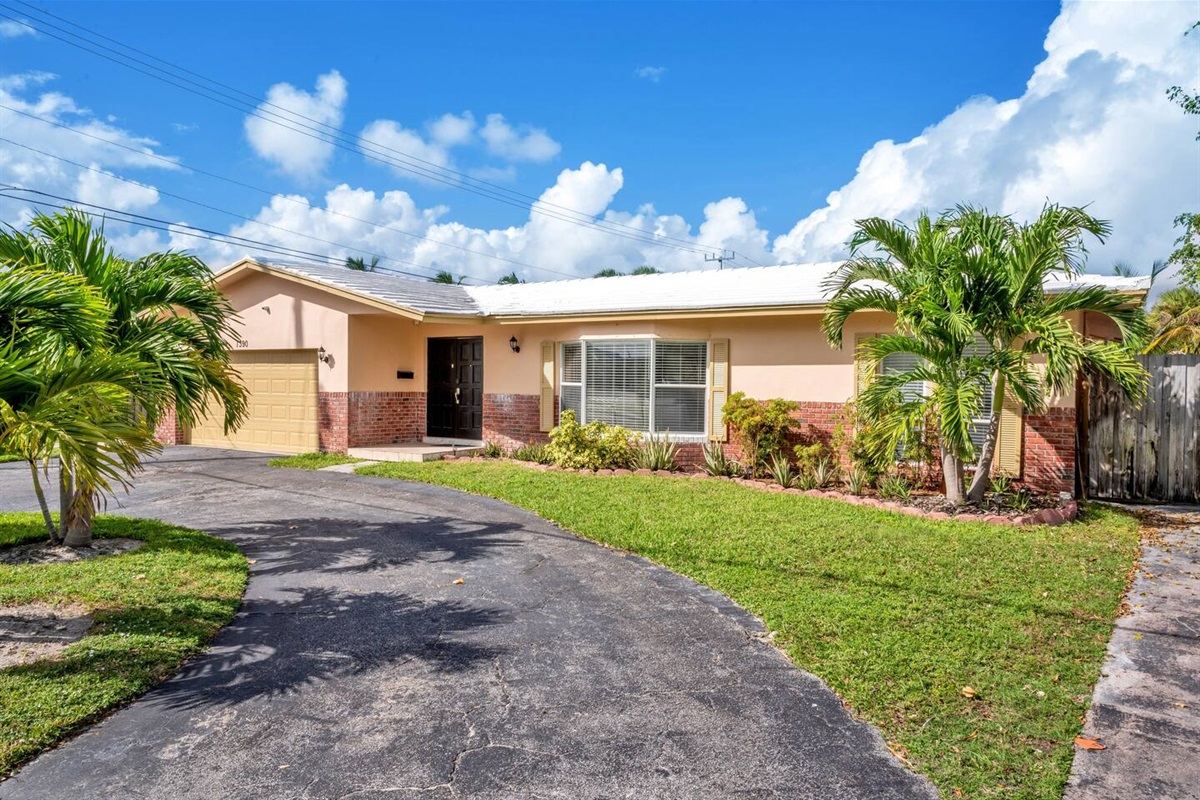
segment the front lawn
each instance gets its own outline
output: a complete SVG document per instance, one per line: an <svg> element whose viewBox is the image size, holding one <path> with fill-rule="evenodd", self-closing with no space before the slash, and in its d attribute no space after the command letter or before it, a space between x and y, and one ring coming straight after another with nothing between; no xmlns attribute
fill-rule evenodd
<svg viewBox="0 0 1200 800"><path fill-rule="evenodd" d="M331 453L315 452L298 455L273 459L268 462L268 466L277 467L316 470L331 466L358 463L363 460L338 453Z"/></svg>
<svg viewBox="0 0 1200 800"><path fill-rule="evenodd" d="M234 545L203 533L154 521L102 516L94 521L97 538L124 537L146 541L142 548L129 552L67 563L13 565L0 563L0 608L39 602L54 606L77 606L91 613L95 623L90 633L55 657L0 670L0 776L175 672L186 659L200 652L211 637L234 616L246 582L247 562ZM0 547L38 541L46 536L40 514L0 513Z"/></svg>
<svg viewBox="0 0 1200 800"><path fill-rule="evenodd" d="M511 464L433 462L380 464L359 468L360 473L440 484L508 500L595 541L637 553L717 589L761 617L796 664L824 679L859 715L880 727L893 749L936 783L945 797L1061 798L1073 755L1072 739L1079 733L1127 578L1138 554L1137 522L1130 516L1090 507L1077 523L1055 528L1024 528L952 521L938 522L821 499L752 490L723 481L643 477L602 477L538 471Z"/></svg>

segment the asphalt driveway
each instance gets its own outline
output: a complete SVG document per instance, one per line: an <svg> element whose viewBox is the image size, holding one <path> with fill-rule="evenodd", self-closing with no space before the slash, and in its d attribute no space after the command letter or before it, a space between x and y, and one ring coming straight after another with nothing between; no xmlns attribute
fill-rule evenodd
<svg viewBox="0 0 1200 800"><path fill-rule="evenodd" d="M241 611L205 654L174 678L0 784L0 798L439 798L902 798L937 798L935 790L890 755L876 729L853 720L834 693L756 638L762 625L721 596L647 562L588 543L521 509L447 489L351 475L270 469L263 456L194 448L172 448L108 512L157 518L210 531L236 542L252 561L252 575ZM35 510L24 466L0 465L0 510Z"/></svg>

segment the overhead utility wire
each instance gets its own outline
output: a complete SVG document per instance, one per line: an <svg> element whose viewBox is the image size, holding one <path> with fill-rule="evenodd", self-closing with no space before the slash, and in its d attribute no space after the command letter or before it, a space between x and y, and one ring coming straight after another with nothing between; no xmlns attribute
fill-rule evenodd
<svg viewBox="0 0 1200 800"><path fill-rule="evenodd" d="M247 248L252 251L304 261L313 261L334 266L344 266L344 262L328 255L277 244L269 243L233 234L228 234L188 225L182 225L158 218L126 211L34 189L9 184L0 187L0 197L15 200L37 206L45 206L65 210L75 207L94 209L117 222L224 244L233 244ZM385 267L377 267L378 271L429 280L429 276L413 274ZM62 201L57 203L27 197L22 194L31 194Z"/></svg>
<svg viewBox="0 0 1200 800"><path fill-rule="evenodd" d="M429 270L435 273L439 271L438 267L421 265L411 261L394 257L377 255L373 251L306 234L259 220L200 201L144 184L138 181L107 172L97 167L84 164L0 136L0 142L5 142L49 158L138 187L152 189L160 194L187 203L294 236L300 237L349 251L353 251L384 260L391 261L419 269ZM398 270L393 271L418 278L426 279L432 276ZM467 275L463 276L482 282L488 282L474 276Z"/></svg>
<svg viewBox="0 0 1200 800"><path fill-rule="evenodd" d="M54 24L35 18L38 23L117 55L121 60L44 30L47 36L173 86L304 135L324 141L351 152L360 152L374 160L456 188L553 218L638 242L701 254L710 251L687 240L661 235L648 234L639 228L607 220L597 220L592 215L530 196L424 160L410 154L350 134L343 130L270 103L236 89L229 89L257 102L259 107L246 108L248 103L181 76L176 75ZM204 81L222 87L226 85L137 49L78 24L16 0L39 13L59 20L132 51L141 53L176 70L201 77ZM364 145L427 165L423 167L381 155L373 150L369 151ZM261 106L272 106L297 119L287 119L276 113L261 110ZM533 203L517 202L498 193L520 197ZM24 20L1 13L0 17L29 24ZM569 217L546 209L557 209L580 218ZM10 6L0 2L0 7L18 13ZM152 72L125 62L147 66ZM304 120L314 125L308 125L295 120ZM630 233L612 228L626 228ZM192 89L177 80L198 88ZM448 173L453 179L446 178L442 173ZM347 146L346 141L359 146Z"/></svg>
<svg viewBox="0 0 1200 800"><path fill-rule="evenodd" d="M26 112L0 102L0 108L39 122L56 127L135 154L139 156L156 160L173 167L177 167L265 195L298 205L307 209L314 208L309 202L276 192L190 165L185 166L170 158L123 144L57 121ZM331 209L326 206L324 213L368 225L378 229L394 232L408 237L521 267L571 278L579 277L572 274L447 242Z"/></svg>

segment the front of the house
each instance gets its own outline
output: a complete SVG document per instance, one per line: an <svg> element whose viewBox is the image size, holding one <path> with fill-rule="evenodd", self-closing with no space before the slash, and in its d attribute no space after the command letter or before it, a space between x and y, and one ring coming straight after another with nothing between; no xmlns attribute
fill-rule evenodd
<svg viewBox="0 0 1200 800"><path fill-rule="evenodd" d="M731 391L762 399L779 397L798 402L796 417L803 431L826 440L861 378L852 347L830 348L819 328L824 304L820 283L834 265L823 264L593 279L491 287L445 286L392 276L326 267L274 266L243 260L217 276L240 319L235 362L250 392L249 418L239 431L227 437L215 421L186 432L168 423L159 433L167 441L283 452L328 451L407 442L499 443L508 447L546 438L562 409L573 409L582 421L598 420L643 432L671 435L687 458L698 458L701 443L728 439L720 408ZM1056 398L1044 414L1026 414L1017 405L1002 414L999 466L1043 491L1071 491L1074 485L1076 411L1074 394ZM846 325L847 344L891 329L886 315L859 314ZM1137 280L1088 277L1135 295L1145 289ZM1112 335L1099 319L1075 320L1091 337Z"/></svg>

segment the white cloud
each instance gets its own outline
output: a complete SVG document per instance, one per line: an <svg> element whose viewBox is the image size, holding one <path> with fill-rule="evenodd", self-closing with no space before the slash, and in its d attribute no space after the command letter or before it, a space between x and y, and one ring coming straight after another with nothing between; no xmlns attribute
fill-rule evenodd
<svg viewBox="0 0 1200 800"><path fill-rule="evenodd" d="M38 37L38 33L36 29L24 21L20 20L0 20L0 38L8 39L24 36Z"/></svg>
<svg viewBox="0 0 1200 800"><path fill-rule="evenodd" d="M512 161L521 161L544 162L553 159L561 150L561 145L550 137L543 129L523 125L520 130L509 125L501 114L488 114L485 125L478 131L486 143L488 152Z"/></svg>
<svg viewBox="0 0 1200 800"><path fill-rule="evenodd" d="M471 141L476 125L474 117L468 110L459 115L448 113L430 123L428 129L433 140L446 147L450 147L467 144Z"/></svg>
<svg viewBox="0 0 1200 800"><path fill-rule="evenodd" d="M72 196L83 202L121 211L144 210L153 206L160 200L156 187L121 180L113 176L113 173L103 170L96 164L91 164L92 170L80 170Z"/></svg>
<svg viewBox="0 0 1200 800"><path fill-rule="evenodd" d="M266 102L257 108L258 116L248 116L245 121L245 132L248 140L257 154L291 176L303 180L311 179L320 174L332 158L335 146L331 138L314 136L312 129L322 130L322 126L340 127L347 98L347 82L336 69L318 77L315 92L310 93L286 83L275 84L268 90Z"/></svg>
<svg viewBox="0 0 1200 800"><path fill-rule="evenodd" d="M25 91L49 82L55 77L47 73L24 73L0 78L0 103L17 111L0 108L0 128L7 138L49 154L44 155L23 147L8 145L0 149L0 182L121 210L146 209L157 203L157 190L151 186L133 185L114 179L113 174L128 174L130 170L177 170L176 159L159 153L157 142L106 122L77 104L71 97L54 91L26 96ZM29 202L1 199L0 217L18 226L25 225L35 209ZM23 114L36 116L77 129L87 135L41 122ZM102 174L68 164L51 156L57 156L101 170ZM110 223L110 230L120 236L123 230L118 223Z"/></svg>
<svg viewBox="0 0 1200 800"><path fill-rule="evenodd" d="M373 158L383 159L397 176L429 181L428 173L440 174L440 170L453 168L449 148L436 138L425 139L420 132L406 128L393 120L378 120L371 123L363 130L359 141L360 149ZM405 168L399 164L409 164L412 168Z"/></svg>
<svg viewBox="0 0 1200 800"><path fill-rule="evenodd" d="M655 83L659 82L667 70L665 67L653 66L644 66L636 69L635 74L636 77L649 80Z"/></svg>
<svg viewBox="0 0 1200 800"><path fill-rule="evenodd" d="M782 260L821 260L841 255L855 219L870 216L912 219L922 208L936 212L963 201L1022 218L1034 217L1046 201L1089 206L1093 214L1113 221L1115 230L1107 245L1092 248L1091 270L1107 271L1116 260L1128 260L1145 272L1151 261L1170 252L1172 218L1185 209L1200 207L1200 175L1193 123L1163 93L1170 85L1195 83L1196 40L1182 36L1196 16L1186 3L1068 2L1046 35L1046 58L1037 66L1022 97L1001 102L988 97L973 98L910 142L878 141L861 159L854 179L829 195L825 203L772 242L775 255Z"/></svg>

